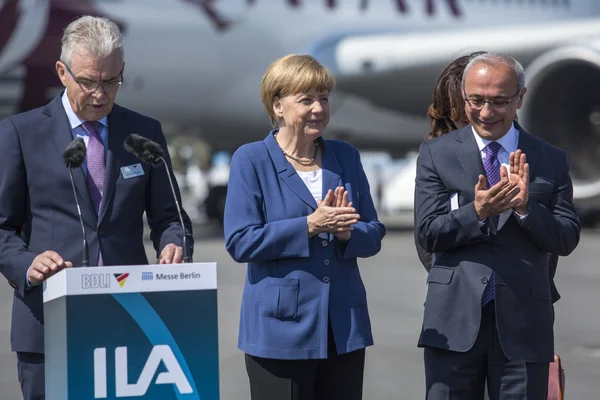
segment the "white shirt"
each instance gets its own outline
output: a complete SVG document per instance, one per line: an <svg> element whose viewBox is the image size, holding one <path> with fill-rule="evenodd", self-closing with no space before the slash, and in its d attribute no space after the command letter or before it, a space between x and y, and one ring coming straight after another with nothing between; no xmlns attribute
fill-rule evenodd
<svg viewBox="0 0 600 400"><path fill-rule="evenodd" d="M315 201L322 200L322 194L323 189L322 178L322 169L318 169L313 171L296 171L299 176L305 184L308 189L315 200ZM320 233L318 236L322 238L328 238L328 233Z"/></svg>
<svg viewBox="0 0 600 400"><path fill-rule="evenodd" d="M322 199L322 169L318 169L313 171L296 171L309 190L315 201Z"/></svg>

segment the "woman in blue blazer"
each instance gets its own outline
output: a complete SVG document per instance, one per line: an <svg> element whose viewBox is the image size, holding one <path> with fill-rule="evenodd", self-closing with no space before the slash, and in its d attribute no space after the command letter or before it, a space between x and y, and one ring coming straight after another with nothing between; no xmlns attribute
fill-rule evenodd
<svg viewBox="0 0 600 400"><path fill-rule="evenodd" d="M321 138L329 120L328 94L334 89L334 78L330 71L310 56L289 55L278 59L268 67L261 84L261 98L275 128L263 141L243 145L233 154L224 219L226 248L235 261L248 264L241 308L238 346L246 355L246 364L253 400L339 399L350 400L362 398L365 348L373 343L365 289L358 269L357 258L373 256L379 252L385 228L378 220L358 151L348 143Z"/></svg>

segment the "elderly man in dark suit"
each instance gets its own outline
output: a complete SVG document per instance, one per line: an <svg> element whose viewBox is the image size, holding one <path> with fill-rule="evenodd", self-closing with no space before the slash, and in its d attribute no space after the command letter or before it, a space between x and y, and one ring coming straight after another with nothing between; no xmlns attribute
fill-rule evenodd
<svg viewBox="0 0 600 400"><path fill-rule="evenodd" d="M64 32L61 57L56 66L59 77L66 89L46 106L0 121L0 270L14 289L11 341L13 351L17 352L19 377L24 399L44 399L44 359L42 282L64 268L80 266L82 260L81 229L68 171L63 162L63 151L74 138L82 137L87 147L87 156L82 168L74 169L74 178L90 248L90 266L148 264L143 242L143 215L145 211L151 230L151 236L160 263L183 262L183 235L165 169L152 170L123 149L124 138L134 131L167 147L159 122L114 104L115 98L123 79L124 61L123 38L117 26L106 18L82 17L69 25ZM190 219L185 215L187 230L191 234ZM193 246L191 237L187 245Z"/></svg>
<svg viewBox="0 0 600 400"><path fill-rule="evenodd" d="M435 254L429 274L423 325L419 345L424 348L427 396L429 400L454 399L467 400L483 399L486 380L490 399L545 400L548 382L548 365L553 359L553 319L548 262L548 253L568 256L579 242L580 227L572 202L572 187L566 155L563 151L527 133L513 121L526 93L523 69L517 61L504 55L487 53L471 59L463 74L463 87L466 113L471 125L422 144L417 169L415 196L418 242L427 251Z"/></svg>

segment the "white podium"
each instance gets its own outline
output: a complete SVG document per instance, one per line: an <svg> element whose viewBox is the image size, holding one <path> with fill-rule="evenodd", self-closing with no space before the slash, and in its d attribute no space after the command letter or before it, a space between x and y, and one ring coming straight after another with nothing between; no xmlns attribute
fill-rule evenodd
<svg viewBox="0 0 600 400"><path fill-rule="evenodd" d="M192 264L76 268L61 271L44 283L45 361L46 400L116 399L207 400L219 399L217 284L216 263L194 263Z"/></svg>

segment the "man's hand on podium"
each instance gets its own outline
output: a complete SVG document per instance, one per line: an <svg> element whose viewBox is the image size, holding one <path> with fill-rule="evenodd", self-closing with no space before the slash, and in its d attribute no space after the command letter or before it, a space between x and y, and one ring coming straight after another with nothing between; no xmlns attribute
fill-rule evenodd
<svg viewBox="0 0 600 400"><path fill-rule="evenodd" d="M183 248L172 243L166 245L162 251L160 257L158 261L159 264L168 264L183 263Z"/></svg>
<svg viewBox="0 0 600 400"><path fill-rule="evenodd" d="M49 250L36 256L28 270L27 277L31 285L38 285L47 279L65 268L70 268L73 266L71 261L64 261L60 255L54 251Z"/></svg>

